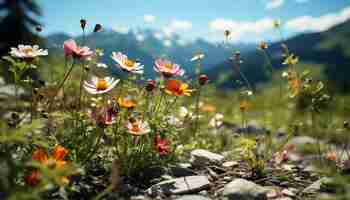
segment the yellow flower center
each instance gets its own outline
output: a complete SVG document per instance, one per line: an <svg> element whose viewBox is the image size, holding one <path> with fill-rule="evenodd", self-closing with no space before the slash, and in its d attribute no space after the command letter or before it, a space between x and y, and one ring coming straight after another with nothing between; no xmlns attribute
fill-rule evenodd
<svg viewBox="0 0 350 200"><path fill-rule="evenodd" d="M27 48L22 51L26 54L33 53L33 49L31 48Z"/></svg>
<svg viewBox="0 0 350 200"><path fill-rule="evenodd" d="M171 69L173 68L173 64L171 63L166 63L165 66L165 68L170 70Z"/></svg>
<svg viewBox="0 0 350 200"><path fill-rule="evenodd" d="M137 122L133 122L135 123L132 123L132 126L131 131L136 132L140 132L141 130L139 124Z"/></svg>
<svg viewBox="0 0 350 200"><path fill-rule="evenodd" d="M128 67L133 68L135 64L135 61L129 59L125 59L124 62L124 64Z"/></svg>
<svg viewBox="0 0 350 200"><path fill-rule="evenodd" d="M97 83L97 90L106 90L108 88L108 84L106 80L102 79L99 79Z"/></svg>

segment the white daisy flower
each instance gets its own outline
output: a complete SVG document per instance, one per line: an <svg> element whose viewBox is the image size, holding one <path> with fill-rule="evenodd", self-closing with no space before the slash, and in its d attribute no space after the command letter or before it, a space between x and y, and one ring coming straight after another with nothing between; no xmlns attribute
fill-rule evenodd
<svg viewBox="0 0 350 200"><path fill-rule="evenodd" d="M27 58L31 59L40 56L47 56L48 54L48 50L46 50L40 49L38 45L31 46L29 45L18 45L18 48L11 47L10 55L14 57L26 59Z"/></svg>
<svg viewBox="0 0 350 200"><path fill-rule="evenodd" d="M190 112L189 111L186 107L182 106L179 108L179 117L182 118L188 117L192 117L192 113Z"/></svg>
<svg viewBox="0 0 350 200"><path fill-rule="evenodd" d="M210 126L214 128L220 127L223 123L222 119L224 118L224 115L220 113L218 113L210 120L209 125Z"/></svg>
<svg viewBox="0 0 350 200"><path fill-rule="evenodd" d="M130 134L135 135L137 136L146 134L150 132L151 130L148 123L145 121L141 121L135 120L137 121L129 122L126 125L127 130Z"/></svg>
<svg viewBox="0 0 350 200"><path fill-rule="evenodd" d="M125 55L120 52L116 53L117 52L112 52L112 58L116 63L117 61L119 67L123 70L132 73L143 74L143 65L141 65L141 63L135 61L130 59Z"/></svg>
<svg viewBox="0 0 350 200"><path fill-rule="evenodd" d="M167 123L174 126L178 126L182 125L182 121L178 118L172 115L168 115L170 116L164 116L163 120L168 122Z"/></svg>
<svg viewBox="0 0 350 200"><path fill-rule="evenodd" d="M88 92L91 94L101 94L106 93L112 90L117 84L120 80L118 79L114 80L116 79L109 77L99 78L95 76L93 76L91 80L92 81L84 81L84 85L83 85L87 92Z"/></svg>

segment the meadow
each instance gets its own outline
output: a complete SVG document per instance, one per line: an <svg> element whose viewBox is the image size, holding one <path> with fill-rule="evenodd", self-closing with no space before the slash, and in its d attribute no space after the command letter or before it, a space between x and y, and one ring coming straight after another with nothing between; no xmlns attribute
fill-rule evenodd
<svg viewBox="0 0 350 200"><path fill-rule="evenodd" d="M91 43L85 35L87 23L83 18L76 29L81 29L83 35L80 40L67 39L60 46L61 51L52 53L38 44L13 46L2 59L2 64L8 66L13 84L14 96L2 98L2 114L0 140L0 199L200 199L349 199L349 178L350 162L348 108L349 97L346 93L334 92L328 79L324 77L323 70L325 66L304 62L283 42L278 47L283 54L282 68L276 68L269 56L270 45L262 40L256 49L265 56L261 68L270 79L269 83L251 83L244 69L246 62L240 52L232 49L232 55L226 58L232 67L226 74L234 74L236 79L225 80L235 86L234 90L221 90L219 81L212 81L201 65L208 55L200 52L189 58L194 66L194 74L188 78L183 67L167 57L161 57L154 60L152 66L143 65L142 58L138 59L128 56L128 52L114 51L108 55L110 65L100 62L105 50L87 46ZM97 23L92 30L98 35L104 27ZM153 70L156 76L148 77L144 75L145 68ZM230 36L230 30L222 33L223 40ZM277 32L282 31L277 20L274 25ZM110 69L117 70L118 74L112 73Z"/></svg>

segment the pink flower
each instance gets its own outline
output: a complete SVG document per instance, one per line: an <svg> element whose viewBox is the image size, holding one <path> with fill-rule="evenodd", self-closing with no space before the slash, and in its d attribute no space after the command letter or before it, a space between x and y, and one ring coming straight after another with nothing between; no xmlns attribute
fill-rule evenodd
<svg viewBox="0 0 350 200"><path fill-rule="evenodd" d="M71 56L74 58L83 59L89 58L89 57L93 55L93 51L91 51L89 47L86 46L82 47L78 46L74 40L72 39L65 41L63 46L64 48L64 53L66 57Z"/></svg>
<svg viewBox="0 0 350 200"><path fill-rule="evenodd" d="M154 70L157 72L162 74L163 76L168 77L176 76L180 76L184 75L185 71L177 64L171 62L171 61L161 58L159 60L158 58L155 62Z"/></svg>

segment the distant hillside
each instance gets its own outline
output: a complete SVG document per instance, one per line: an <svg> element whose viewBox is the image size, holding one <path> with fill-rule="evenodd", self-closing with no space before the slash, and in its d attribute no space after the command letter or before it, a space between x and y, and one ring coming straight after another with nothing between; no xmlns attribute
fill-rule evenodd
<svg viewBox="0 0 350 200"><path fill-rule="evenodd" d="M324 32L300 34L285 41L291 52L297 55L302 62L322 64L326 65L325 72L326 76L328 79L345 88L349 88L350 84L350 81L347 77L349 73L350 49L349 45L350 39L350 21L335 26ZM267 74L264 65L267 64L263 54L255 48L255 50L248 52L242 52L243 63L241 69L245 75L253 84L266 81L270 78ZM232 64L227 61L218 65L214 68L207 71L211 79L216 81L221 80L223 75L226 80L221 83L221 86L230 88L234 86L232 79L237 76L232 73ZM284 67L282 64L282 50L281 46L282 42L277 42L269 45L268 51L271 56L273 65L276 68Z"/></svg>
<svg viewBox="0 0 350 200"><path fill-rule="evenodd" d="M249 44L225 45L226 46L211 43L201 39L186 43L181 43L181 38L176 35L166 39L171 45L167 46L164 41L164 39L158 39L155 35L156 32L152 30L145 30L136 32L130 31L125 34L119 33L111 30L107 30L100 33L94 33L87 36L86 39L89 47L94 48L100 48L104 50L105 54L102 61L110 65L114 64L110 57L112 51L120 51L135 59L139 59L145 66L145 73L148 78L154 76L153 67L154 59L163 56L167 57L185 68L188 75L194 74L195 63L190 62L191 57L198 52L203 52L206 56L203 62L203 69L206 70L210 69L223 61L232 54L232 49L239 49L244 52L250 51L256 46ZM51 52L59 53L63 55L62 45L64 41L71 37L65 34L54 34L47 37L47 46ZM138 41L138 35L143 35L143 41ZM82 37L77 37L78 42L82 40ZM118 70L113 69L116 74Z"/></svg>

